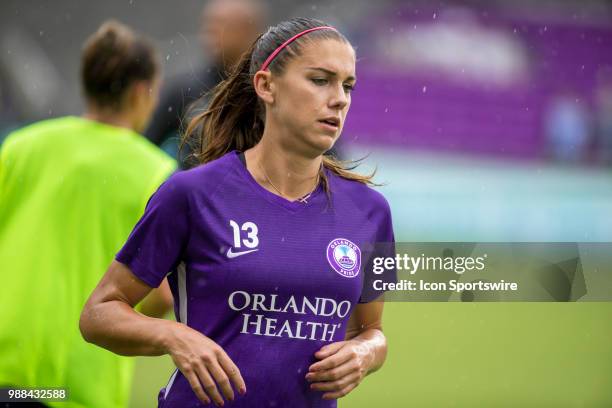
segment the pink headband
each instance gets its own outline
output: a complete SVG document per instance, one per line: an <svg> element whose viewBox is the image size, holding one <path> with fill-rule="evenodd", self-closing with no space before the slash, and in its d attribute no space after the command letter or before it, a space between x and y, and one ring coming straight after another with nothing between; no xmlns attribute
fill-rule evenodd
<svg viewBox="0 0 612 408"><path fill-rule="evenodd" d="M265 71L274 58L288 45L295 40L300 37L310 32L317 30L326 29L330 29L336 31L335 27L327 26L320 26L314 28L308 29L297 34L292 37L286 41L277 48L270 55L265 61L262 65L260 69L261 71Z"/></svg>

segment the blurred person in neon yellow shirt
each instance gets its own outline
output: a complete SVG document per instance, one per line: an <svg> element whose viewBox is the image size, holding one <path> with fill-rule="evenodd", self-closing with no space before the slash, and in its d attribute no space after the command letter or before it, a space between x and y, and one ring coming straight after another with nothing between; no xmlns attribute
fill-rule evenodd
<svg viewBox="0 0 612 408"><path fill-rule="evenodd" d="M69 389L69 402L42 402L47 406L100 408L128 406L134 362L87 343L81 337L78 326L80 312L86 300L141 215L149 196L176 168L175 162L137 132L143 131L157 103L160 65L156 52L149 42L118 22L105 22L84 44L81 62L82 87L87 103L86 113L80 117L66 117L42 121L13 132L0 148L0 272L2 279L0 298L0 387L65 387ZM171 305L171 296L166 283L140 304L140 312L157 317L164 315Z"/></svg>

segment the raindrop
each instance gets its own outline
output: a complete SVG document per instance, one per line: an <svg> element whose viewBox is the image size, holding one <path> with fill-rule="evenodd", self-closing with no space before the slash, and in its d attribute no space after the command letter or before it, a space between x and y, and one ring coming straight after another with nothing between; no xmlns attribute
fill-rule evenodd
<svg viewBox="0 0 612 408"><path fill-rule="evenodd" d="M389 109L387 106L384 110L385 113L388 113Z"/></svg>
<svg viewBox="0 0 612 408"><path fill-rule="evenodd" d="M173 107L171 106L168 107L168 112L172 112L173 111Z"/></svg>
<svg viewBox="0 0 612 408"><path fill-rule="evenodd" d="M423 86L422 91L422 93L426 93L427 91L427 86Z"/></svg>
<svg viewBox="0 0 612 408"><path fill-rule="evenodd" d="M437 17L437 15L434 11L433 15L433 19L436 19Z"/></svg>
<svg viewBox="0 0 612 408"><path fill-rule="evenodd" d="M170 59L170 55L168 54L166 57L166 61L168 61Z"/></svg>

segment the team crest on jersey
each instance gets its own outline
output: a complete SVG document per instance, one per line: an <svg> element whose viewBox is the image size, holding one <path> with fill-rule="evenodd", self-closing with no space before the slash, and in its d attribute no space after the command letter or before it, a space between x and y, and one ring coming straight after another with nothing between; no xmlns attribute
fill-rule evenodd
<svg viewBox="0 0 612 408"><path fill-rule="evenodd" d="M336 238L329 243L327 247L327 259L332 268L339 274L344 277L352 278L358 276L361 264L361 252L358 246L349 240L341 238Z"/></svg>

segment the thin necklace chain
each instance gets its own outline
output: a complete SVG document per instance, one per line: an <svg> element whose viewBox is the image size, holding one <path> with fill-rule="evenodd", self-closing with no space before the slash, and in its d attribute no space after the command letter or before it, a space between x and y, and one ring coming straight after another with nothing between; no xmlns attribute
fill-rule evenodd
<svg viewBox="0 0 612 408"><path fill-rule="evenodd" d="M317 188L320 180L320 170L317 174L317 177L313 188L309 193L302 197L297 199L297 201L304 203L305 203L309 202L307 201ZM286 197L274 184L269 177L263 166L262 166L260 162L258 162L258 164L264 175L266 179L266 180L279 195L283 197Z"/></svg>

